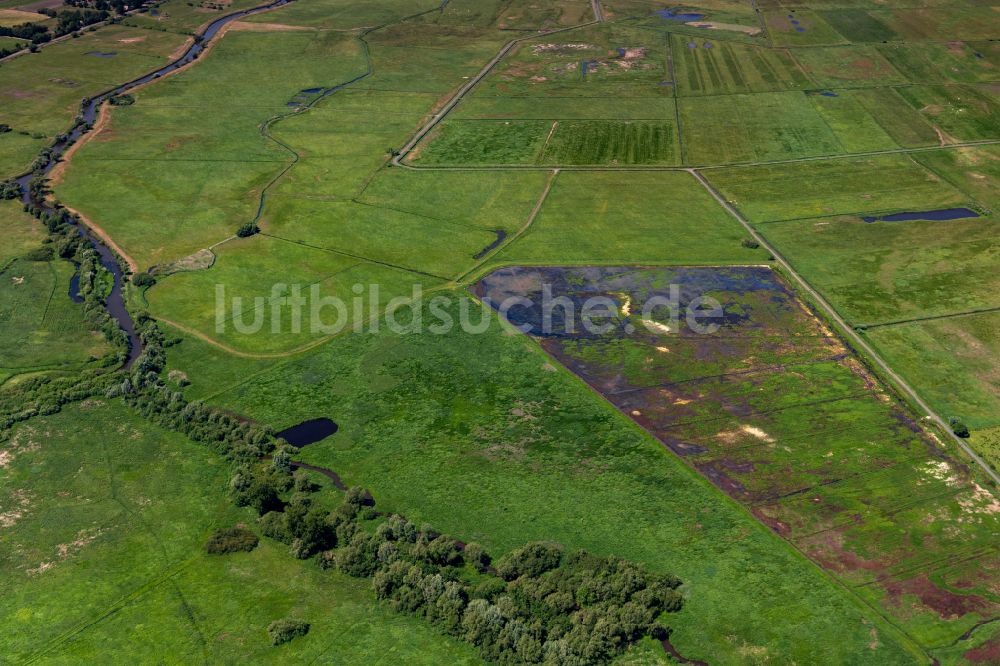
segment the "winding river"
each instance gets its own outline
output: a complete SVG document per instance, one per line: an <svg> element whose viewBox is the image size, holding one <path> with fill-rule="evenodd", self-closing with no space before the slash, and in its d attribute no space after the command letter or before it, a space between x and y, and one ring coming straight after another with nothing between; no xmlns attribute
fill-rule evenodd
<svg viewBox="0 0 1000 666"><path fill-rule="evenodd" d="M195 36L194 42L181 57L162 67L91 98L84 103L80 115L87 125L78 125L51 146L51 156L47 164L39 170L23 174L15 179L23 189L22 202L53 213L55 208L50 202L33 197L30 188L30 180L48 175L65 152L84 135L86 127L93 125L97 118L101 105L114 95L120 95L172 72L194 61L225 25L240 18L284 5L293 0L275 0L262 5L223 16L213 21L199 34ZM136 332L134 322L126 308L122 291L124 276L113 251L84 225L78 224L77 229L98 252L102 264L114 277L113 289L105 301L105 306L109 314L119 325L129 338L129 352L123 368L129 368L142 352L141 340Z"/></svg>

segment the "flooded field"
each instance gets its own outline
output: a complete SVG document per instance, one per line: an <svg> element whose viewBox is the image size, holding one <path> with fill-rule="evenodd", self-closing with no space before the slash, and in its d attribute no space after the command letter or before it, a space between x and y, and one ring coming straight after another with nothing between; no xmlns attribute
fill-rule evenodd
<svg viewBox="0 0 1000 666"><path fill-rule="evenodd" d="M990 570L1000 566L996 539L1000 526L1000 503L993 491L919 424L840 339L802 303L781 276L766 267L690 268L633 268L618 267L512 268L497 270L478 284L478 294L500 308L509 321L537 339L546 351L781 536L911 632L932 636L934 645L966 641L1000 613L1000 591L989 588ZM581 315L589 301L592 314L586 327Z"/></svg>

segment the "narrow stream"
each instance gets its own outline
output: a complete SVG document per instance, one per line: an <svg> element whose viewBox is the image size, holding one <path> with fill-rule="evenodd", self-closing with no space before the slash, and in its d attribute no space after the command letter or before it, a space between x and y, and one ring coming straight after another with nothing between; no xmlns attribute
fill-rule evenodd
<svg viewBox="0 0 1000 666"><path fill-rule="evenodd" d="M262 5L223 16L210 23L207 27L180 58L161 68L91 98L82 108L81 116L88 125L92 125L96 120L101 106L110 96L119 95L174 71L191 62L205 49L207 45L223 26L230 22L255 13L284 5L293 0L276 0ZM125 305L122 293L123 275L113 251L83 225L77 225L80 232L98 251L102 265L114 275L114 286L104 304L109 314L128 336L129 352L123 368L128 369L143 350L141 341L135 330L135 325ZM39 172L28 172L15 179L23 188L22 203L33 205L47 212L54 212L53 206L42 200L33 199L30 192L30 182L33 178L46 176L55 166L59 157L84 134L83 126L77 126L70 131L64 140L58 141L52 145L52 155L48 163Z"/></svg>

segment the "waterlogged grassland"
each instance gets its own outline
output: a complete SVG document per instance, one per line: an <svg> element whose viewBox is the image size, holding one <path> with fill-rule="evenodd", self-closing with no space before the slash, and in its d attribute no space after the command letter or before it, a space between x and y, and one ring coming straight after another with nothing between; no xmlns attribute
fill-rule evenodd
<svg viewBox="0 0 1000 666"><path fill-rule="evenodd" d="M367 584L292 558L283 545L265 540L251 553L207 556L202 546L214 529L254 520L245 510L235 508L225 494L229 464L184 438L155 428L116 403L92 400L16 427L0 472L0 505L5 519L0 544L7 555L0 564L5 583L0 608L5 627L4 654L11 659L93 663L113 661L123 654L164 654L178 661L311 663L333 654L350 663L370 662L389 654L408 663L479 663L470 647L443 637L422 620L396 613L379 605ZM309 635L274 649L264 628L276 618L298 616L311 622Z"/></svg>
<svg viewBox="0 0 1000 666"><path fill-rule="evenodd" d="M77 153L56 191L60 199L98 222L142 268L169 263L227 238L255 215L261 190L293 157L286 149L261 136L258 125L274 115L291 112L287 104L301 89L337 85L363 64L357 43L349 37L333 33L308 31L289 33L229 32L198 65L141 90L134 105L113 110L110 125Z"/></svg>
<svg viewBox="0 0 1000 666"><path fill-rule="evenodd" d="M739 245L745 234L734 220L726 214L691 175L681 172L633 172L607 173L561 172L555 179L553 186L533 224L525 233L496 256L494 261L505 264L517 263L598 264L629 262L672 263L758 263L767 259L763 252L744 248Z"/></svg>
<svg viewBox="0 0 1000 666"><path fill-rule="evenodd" d="M1000 340L998 325L1000 314L989 313L914 322L871 329L865 335L895 368L946 418L956 417L964 420L977 435L971 443L987 458L994 468L1000 468L1000 449L996 445L996 438L980 431L986 428L996 428L1000 423Z"/></svg>
<svg viewBox="0 0 1000 666"><path fill-rule="evenodd" d="M68 129L79 110L81 98L97 94L167 63L169 55L183 44L184 38L179 35L122 26L110 26L91 33L86 31L79 39L71 39L46 47L38 53L13 59L0 67L0 122L13 128L50 138ZM88 54L94 52L115 52L115 57L100 57Z"/></svg>
<svg viewBox="0 0 1000 666"><path fill-rule="evenodd" d="M901 648L894 634L874 622L842 590L733 505L647 435L561 370L523 337L510 334L487 313L488 330L473 336L456 329L445 335L352 335L336 339L315 352L254 377L212 400L238 412L252 412L262 422L280 427L323 414L337 420L342 429L328 440L301 451L304 459L338 470L348 483L361 482L372 488L385 510L404 512L418 522L426 520L461 539L480 541L497 555L531 539L552 540L600 554L619 554L657 570L672 570L684 579L689 596L683 611L672 618L673 642L684 655L718 664L745 663L746 653L765 655L776 662L836 662L867 657L882 663L911 663L915 656Z"/></svg>
<svg viewBox="0 0 1000 666"><path fill-rule="evenodd" d="M842 154L844 150L831 129L816 111L807 95L802 92L780 92L728 96L723 105L718 98L708 97L678 98L684 146L685 163L697 165L711 165L768 161L810 156Z"/></svg>
<svg viewBox="0 0 1000 666"><path fill-rule="evenodd" d="M987 569L1000 558L994 539L1000 524L1000 502L984 480L924 431L824 324L812 317L783 281L766 268L698 269L522 268L501 269L483 279L479 289L495 303L520 295L536 305L511 310L512 324L527 325L547 351L776 532L902 626L925 648L956 644L1000 610L1000 597L988 589L990 575L965 562L972 553L981 557ZM566 330L558 317L548 333L543 328L542 290L578 303L597 295L609 298L618 308L603 333ZM721 304L723 314L718 331L706 334L674 321L666 327L667 309L645 311L650 298L666 297L678 289L681 313L700 296L709 295ZM657 326L642 325L649 316Z"/></svg>
<svg viewBox="0 0 1000 666"><path fill-rule="evenodd" d="M1000 307L999 287L995 267L1000 255L996 240L1000 228L994 217L938 222L927 221L866 223L857 217L836 217L770 223L759 226L762 233L778 247L809 282L820 290L852 326L863 326Z"/></svg>
<svg viewBox="0 0 1000 666"><path fill-rule="evenodd" d="M867 214L913 210L931 210L969 203L968 197L941 178L903 154L860 158L849 158L747 168L714 169L706 172L706 177L737 207L753 222L763 222L853 214Z"/></svg>
<svg viewBox="0 0 1000 666"><path fill-rule="evenodd" d="M766 92L815 87L787 50L766 48L732 42L681 35L670 35L678 94L686 96L703 94L714 95L728 93Z"/></svg>

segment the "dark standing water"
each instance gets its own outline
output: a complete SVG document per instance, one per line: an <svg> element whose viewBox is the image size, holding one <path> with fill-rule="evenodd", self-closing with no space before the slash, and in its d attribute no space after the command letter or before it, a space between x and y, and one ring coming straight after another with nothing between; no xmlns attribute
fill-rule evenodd
<svg viewBox="0 0 1000 666"><path fill-rule="evenodd" d="M87 55L106 58L115 57L117 54L117 52L107 52L93 51L87 53Z"/></svg>
<svg viewBox="0 0 1000 666"><path fill-rule="evenodd" d="M479 260L497 247L505 240L507 235L505 230L499 229L494 231L496 238L492 243L473 256L473 259Z"/></svg>
<svg viewBox="0 0 1000 666"><path fill-rule="evenodd" d="M705 14L695 13L689 13L679 12L674 9L663 9L661 10L656 10L654 13L664 19L667 20L682 22L698 21L704 18Z"/></svg>
<svg viewBox="0 0 1000 666"><path fill-rule="evenodd" d="M305 421L299 424L278 432L276 436L283 439L296 448L300 448L322 440L337 432L339 426L329 418L318 418Z"/></svg>
<svg viewBox="0 0 1000 666"><path fill-rule="evenodd" d="M205 46L227 23L257 12L286 4L292 0L275 0L267 4L226 15L214 20L179 59L159 69L93 97L84 104L80 115L85 122L91 125L95 122L101 105L111 96L119 95L171 72L191 62L204 50ZM141 341L135 330L134 323L125 306L122 294L122 272L113 252L83 226L78 226L79 232L93 245L100 255L102 265L114 275L114 287L105 302L106 309L128 336L129 352L124 367L129 368L142 351ZM59 157L83 135L83 128L78 126L71 130L63 140L55 142L51 147L52 153L50 160L37 174L30 172L22 175L16 179L23 189L22 203L35 205L48 212L53 212L52 207L43 200L33 200L30 193L30 182L34 177L47 175L56 164Z"/></svg>
<svg viewBox="0 0 1000 666"><path fill-rule="evenodd" d="M959 219L981 217L978 213L968 208L959 207L954 208L917 212L905 212L880 216L863 216L862 220L868 223L883 221L884 222L917 221L919 220L926 221L947 221Z"/></svg>
<svg viewBox="0 0 1000 666"><path fill-rule="evenodd" d="M68 293L71 300L75 303L82 303L84 300L79 291L80 274L77 271L72 277L70 281Z"/></svg>

